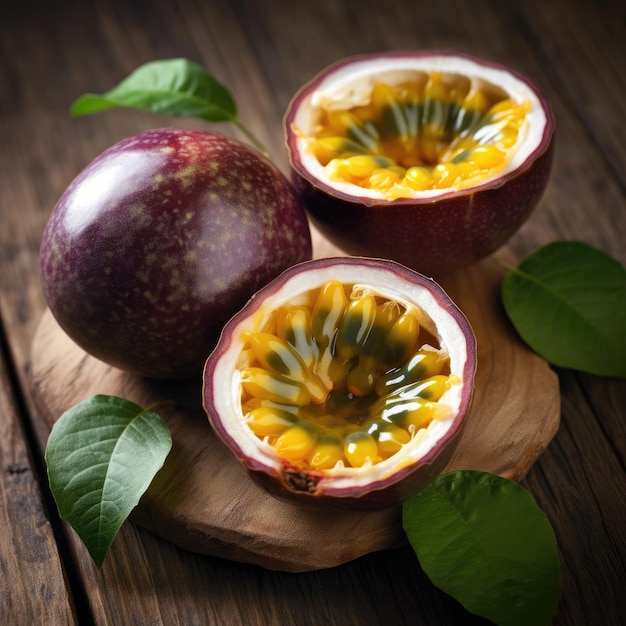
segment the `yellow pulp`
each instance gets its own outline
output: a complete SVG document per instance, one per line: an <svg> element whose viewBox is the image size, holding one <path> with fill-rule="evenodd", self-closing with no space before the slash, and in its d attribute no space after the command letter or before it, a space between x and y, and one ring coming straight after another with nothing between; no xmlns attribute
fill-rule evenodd
<svg viewBox="0 0 626 626"><path fill-rule="evenodd" d="M433 347L434 338L420 328L420 311L370 293L363 287L347 287L337 281L329 281L318 289L311 291L305 304L283 307L273 312L263 328L243 335L245 345L241 368L242 410L250 429L293 466L302 470L329 470L337 466L356 467L377 463L393 455L434 420L447 415L446 408L437 402L456 378L449 373L449 359Z"/></svg>
<svg viewBox="0 0 626 626"><path fill-rule="evenodd" d="M495 173L506 164L516 144L530 108L529 102L517 102L501 89L484 82L473 82L461 75L431 72L414 81L392 86L381 82L373 87L369 104L346 110L321 109L307 146L320 163L329 179L351 183L365 188L377 190L389 198L410 197L419 191L466 187L477 183Z"/></svg>

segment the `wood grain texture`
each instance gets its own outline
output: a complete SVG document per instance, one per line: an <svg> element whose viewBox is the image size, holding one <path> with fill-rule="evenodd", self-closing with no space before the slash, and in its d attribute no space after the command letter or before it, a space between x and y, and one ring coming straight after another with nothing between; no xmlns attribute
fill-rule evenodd
<svg viewBox="0 0 626 626"><path fill-rule="evenodd" d="M163 468L133 514L131 519L185 549L275 569L298 572L337 566L371 552L401 546L404 542L399 508L363 513L315 510L277 500L251 481L244 469L213 434L201 406L201 381L165 383L130 375L90 357L70 340L47 310L33 339L32 364L33 391L41 411L53 423L63 412L81 400L99 393L121 396L143 406L173 398L176 406L171 412L164 408L164 417L172 435L173 449ZM508 324L499 303L499 286L504 273L493 257L448 279L445 287L458 305L466 312L477 336L478 363L473 404L447 470L470 469L492 472L512 479L521 480L558 431L560 412L558 379L545 362L525 347ZM340 253L316 237L316 254L330 256Z"/></svg>
<svg viewBox="0 0 626 626"><path fill-rule="evenodd" d="M0 360L0 620L5 624L48 623L61 625L74 623L74 614L71 597L65 584L62 562L45 509L43 497L38 484L16 401L10 386L9 376L4 364Z"/></svg>

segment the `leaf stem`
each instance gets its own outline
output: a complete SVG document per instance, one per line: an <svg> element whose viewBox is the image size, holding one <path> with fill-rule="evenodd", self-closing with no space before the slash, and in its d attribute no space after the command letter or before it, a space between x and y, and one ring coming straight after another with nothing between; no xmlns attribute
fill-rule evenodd
<svg viewBox="0 0 626 626"><path fill-rule="evenodd" d="M175 401L172 399L167 399L163 400L158 400L154 402L147 407L142 410L139 416L152 412L156 412L159 408L164 407L170 407L175 406Z"/></svg>
<svg viewBox="0 0 626 626"><path fill-rule="evenodd" d="M510 272L518 272L518 268L500 259L496 259L496 264Z"/></svg>
<svg viewBox="0 0 626 626"><path fill-rule="evenodd" d="M243 124L236 118L231 121L249 140L266 158L271 159L269 151L259 139Z"/></svg>

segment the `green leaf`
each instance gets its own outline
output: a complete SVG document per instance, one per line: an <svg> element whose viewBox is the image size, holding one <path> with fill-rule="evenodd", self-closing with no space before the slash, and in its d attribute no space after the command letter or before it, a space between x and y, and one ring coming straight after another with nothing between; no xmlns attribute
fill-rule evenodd
<svg viewBox="0 0 626 626"><path fill-rule="evenodd" d="M548 625L556 609L559 598L559 561L555 537L550 524L529 493L514 482L491 474L475 471L456 471L439 476L420 492L403 504L403 527L423 569L435 586L452 596L468 610L503 626Z"/></svg>
<svg viewBox="0 0 626 626"><path fill-rule="evenodd" d="M115 87L102 95L94 94L85 94L73 103L71 110L73 116L80 116L92 114L118 107L124 107L149 111L153 113L176 117L190 117L212 122L235 122L237 118L237 108L232 96L226 88L200 66L185 59L170 59L146 63L139 67Z"/></svg>
<svg viewBox="0 0 626 626"><path fill-rule="evenodd" d="M617 260L586 244L574 241L561 241L549 244L531 254L506 276L502 286L502 300L507 314L523 340L538 354L554 365L600 375L626 378L626 270Z"/></svg>
<svg viewBox="0 0 626 626"><path fill-rule="evenodd" d="M114 88L103 94L86 94L77 99L71 107L71 114L76 117L98 113L119 107L133 108L167 116L195 118L210 122L229 122L236 126L261 153L269 158L269 152L259 139L239 120L236 103L227 88L220 83L200 66L188 60L179 58L146 63L138 68Z"/></svg>
<svg viewBox="0 0 626 626"><path fill-rule="evenodd" d="M96 565L100 567L109 548L118 531L152 481L156 473L162 466L171 448L171 436L167 427L158 415L124 399L112 396L96 395L81 402L64 413L55 424L48 440L45 456L51 490L62 518L69 522L85 544Z"/></svg>

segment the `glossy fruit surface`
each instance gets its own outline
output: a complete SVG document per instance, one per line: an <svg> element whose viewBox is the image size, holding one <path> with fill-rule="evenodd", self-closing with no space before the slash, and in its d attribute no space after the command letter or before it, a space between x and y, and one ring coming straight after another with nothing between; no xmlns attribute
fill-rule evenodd
<svg viewBox="0 0 626 626"><path fill-rule="evenodd" d="M201 374L204 361L214 346L224 323L248 300L251 294L286 268L311 257L311 243L307 220L289 182L272 163L244 144L213 132L177 129L156 129L122 140L101 154L77 176L55 206L43 235L40 258L41 281L48 305L62 328L83 349L107 363L138 374L160 378L182 378Z"/></svg>
<svg viewBox="0 0 626 626"><path fill-rule="evenodd" d="M300 89L289 105L284 120L287 148L295 185L310 216L323 235L349 254L391 258L429 275L440 276L487 256L504 244L528 218L545 189L551 168L554 121L548 102L535 84L512 69L454 52L424 51L388 53L349 58L325 69Z"/></svg>
<svg viewBox="0 0 626 626"><path fill-rule="evenodd" d="M393 506L411 494L441 470L451 455L471 402L476 364L475 338L467 320L437 283L397 263L388 260L348 257L303 262L289 269L257 293L227 324L217 346L205 364L203 397L205 410L215 431L255 479L277 496L347 508L372 509Z"/></svg>

